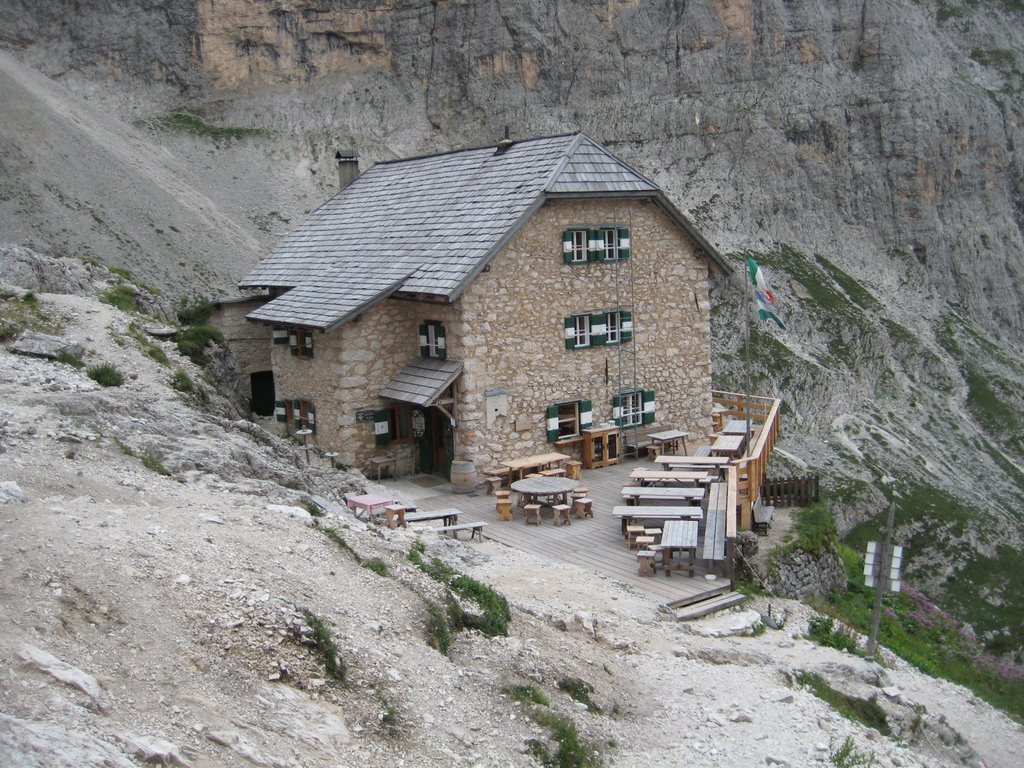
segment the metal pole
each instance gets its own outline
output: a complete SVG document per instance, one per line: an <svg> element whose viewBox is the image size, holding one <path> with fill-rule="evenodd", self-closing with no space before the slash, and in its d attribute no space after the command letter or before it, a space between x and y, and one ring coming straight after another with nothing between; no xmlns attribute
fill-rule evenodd
<svg viewBox="0 0 1024 768"><path fill-rule="evenodd" d="M745 366L744 399L745 422L744 455L748 455L750 448L750 437L751 425L749 399L749 392L751 387L750 380L750 315L752 311L752 277L747 269L746 278L747 289L746 293L747 305L744 312L745 326Z"/></svg>
<svg viewBox="0 0 1024 768"><path fill-rule="evenodd" d="M890 501L886 529L878 563L878 571L875 581L876 594L872 614L870 631L865 650L868 656L874 656L877 648L877 639L880 623L882 600L885 592L889 587L889 575L891 567L892 544L895 510L895 503Z"/></svg>

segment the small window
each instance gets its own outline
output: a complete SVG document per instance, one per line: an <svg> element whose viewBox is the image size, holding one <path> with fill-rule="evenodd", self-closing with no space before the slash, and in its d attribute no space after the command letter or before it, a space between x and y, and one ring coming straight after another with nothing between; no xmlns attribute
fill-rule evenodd
<svg viewBox="0 0 1024 768"><path fill-rule="evenodd" d="M611 311L606 314L606 344L618 344L621 340L621 316L619 311Z"/></svg>
<svg viewBox="0 0 1024 768"><path fill-rule="evenodd" d="M290 347L290 351L292 355L300 358L311 359L314 357L313 350L313 337L312 332L300 329L291 329L288 334L288 339Z"/></svg>
<svg viewBox="0 0 1024 768"><path fill-rule="evenodd" d="M563 258L566 264L584 264L588 262L589 258L588 247L589 249L589 235L587 229L570 229L563 232Z"/></svg>
<svg viewBox="0 0 1024 768"><path fill-rule="evenodd" d="M443 324L435 321L428 321L420 325L419 333L421 357L434 358L442 360L446 359L446 338Z"/></svg>
<svg viewBox="0 0 1024 768"><path fill-rule="evenodd" d="M628 259L630 254L630 244L629 229L624 227L606 227L601 229L599 243L601 261L616 261Z"/></svg>
<svg viewBox="0 0 1024 768"><path fill-rule="evenodd" d="M295 399L275 401L275 416L277 421L286 423L296 430L303 429L310 429L316 431L315 409L312 401Z"/></svg>
<svg viewBox="0 0 1024 768"><path fill-rule="evenodd" d="M615 395L612 399L612 410L613 420L619 427L634 427L651 424L655 421L655 394L653 390L631 390Z"/></svg>
<svg viewBox="0 0 1024 768"><path fill-rule="evenodd" d="M383 445L392 442L408 442L412 437L412 405L396 403L374 412L374 429L375 441L377 445Z"/></svg>
<svg viewBox="0 0 1024 768"><path fill-rule="evenodd" d="M552 442L578 437L582 433L582 429L590 427L593 422L592 406L590 400L575 400L552 404L546 408L546 417L547 439Z"/></svg>
<svg viewBox="0 0 1024 768"><path fill-rule="evenodd" d="M564 323L565 329L565 345L567 349L576 349L588 347L591 343L591 319L590 315L574 315L566 318Z"/></svg>

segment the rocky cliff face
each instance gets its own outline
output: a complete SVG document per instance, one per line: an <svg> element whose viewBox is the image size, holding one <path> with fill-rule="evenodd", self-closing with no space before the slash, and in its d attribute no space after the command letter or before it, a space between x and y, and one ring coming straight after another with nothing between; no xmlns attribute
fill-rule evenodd
<svg viewBox="0 0 1024 768"><path fill-rule="evenodd" d="M64 4L2 1L11 20L0 33L6 46L74 92L136 118L172 108L198 113L211 123L261 129L241 151L228 152L214 137L149 130L140 136L182 159L189 182L221 204L227 217L266 243L329 189L328 159L338 145L358 148L365 162L492 141L508 126L514 137L583 129L661 184L724 252L751 249L768 269L789 328L784 335L758 328L747 345L742 317L749 304L738 277L717 286L717 378L723 387L751 386L787 399L787 430L778 470L809 468L829 476L843 526L856 544L871 535L888 497L900 504L900 528L918 578L994 632L1008 626L1016 648L1024 631L1004 600L1024 593L1016 557L1024 462L1021 421L1024 336L1024 165L1021 98L1024 14L1016 2L705 0L686 2L334 2L327 0L146 1L130 14L95 0ZM979 607L974 590L999 598ZM14 177L31 178L36 171L26 165Z"/></svg>

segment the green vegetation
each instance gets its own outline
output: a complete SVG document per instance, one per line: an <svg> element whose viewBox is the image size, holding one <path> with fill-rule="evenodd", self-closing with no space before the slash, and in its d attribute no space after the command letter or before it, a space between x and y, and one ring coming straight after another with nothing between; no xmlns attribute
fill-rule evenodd
<svg viewBox="0 0 1024 768"><path fill-rule="evenodd" d="M139 457L142 464L148 469L162 475L167 476L171 474L162 463L155 453L150 449L146 449Z"/></svg>
<svg viewBox="0 0 1024 768"><path fill-rule="evenodd" d="M57 355L56 361L63 364L68 365L74 368L79 369L85 367L85 363L80 358L63 351Z"/></svg>
<svg viewBox="0 0 1024 768"><path fill-rule="evenodd" d="M208 344L224 345L224 335L215 327L209 325L188 326L177 334L177 346L180 353L189 358L198 366L205 366L210 362L210 358L205 354Z"/></svg>
<svg viewBox="0 0 1024 768"><path fill-rule="evenodd" d="M56 334L62 330L61 322L44 314L43 309L34 293L30 291L20 296L14 291L4 291L0 298L0 340L15 338L25 330L34 330L45 333Z"/></svg>
<svg viewBox="0 0 1024 768"><path fill-rule="evenodd" d="M310 499L309 499L304 502L305 508L313 518L317 518L325 516L325 512L317 503Z"/></svg>
<svg viewBox="0 0 1024 768"><path fill-rule="evenodd" d="M856 639L845 626L840 623L835 622L833 618L824 616L818 616L809 621L807 638L818 644L855 654L861 653Z"/></svg>
<svg viewBox="0 0 1024 768"><path fill-rule="evenodd" d="M514 700L524 704L533 704L543 706L549 706L549 698L534 683L518 686L514 686L504 689L504 693L511 697Z"/></svg>
<svg viewBox="0 0 1024 768"><path fill-rule="evenodd" d="M445 626L447 630L474 629L489 637L507 635L511 613L506 599L492 588L470 577L459 573L438 558L431 559L429 563L424 559L425 545L418 540L409 551L409 560L421 570L448 590L447 601L447 614ZM482 613L477 615L466 612L454 597L455 596L476 603ZM436 617L432 615L428 632L435 647Z"/></svg>
<svg viewBox="0 0 1024 768"><path fill-rule="evenodd" d="M303 614L307 623L313 629L313 639L315 647L322 655L327 676L339 682L345 682L346 666L340 655L340 651L331 636L327 624L317 616L308 610L304 610Z"/></svg>
<svg viewBox="0 0 1024 768"><path fill-rule="evenodd" d="M563 678L558 681L558 688L570 696L574 700L584 704L590 712L597 714L601 713L600 707L590 698L590 694L595 690L590 684L578 678Z"/></svg>
<svg viewBox="0 0 1024 768"><path fill-rule="evenodd" d="M329 527L323 527L319 525L317 520L313 519L314 526L330 539L336 543L339 548L353 558L357 563L361 564L362 560L361 556L351 548L347 542L336 529Z"/></svg>
<svg viewBox="0 0 1024 768"><path fill-rule="evenodd" d="M361 565L371 571L382 577L386 577L389 575L386 563L380 558L372 558L362 562Z"/></svg>
<svg viewBox="0 0 1024 768"><path fill-rule="evenodd" d="M96 365L89 367L86 372L88 376L99 384L104 387L112 387L124 385L124 377L113 365L107 364Z"/></svg>
<svg viewBox="0 0 1024 768"><path fill-rule="evenodd" d="M168 365L169 361L166 354L163 349L154 343L145 333L145 332L134 323L129 325L129 333L138 343L146 355L157 362L163 365Z"/></svg>
<svg viewBox="0 0 1024 768"><path fill-rule="evenodd" d="M204 297L195 296L188 298L182 298L175 305L175 313L179 323L184 326L207 324L214 307L212 301Z"/></svg>
<svg viewBox="0 0 1024 768"><path fill-rule="evenodd" d="M856 750L852 737L848 736L842 745L829 753L829 758L832 764L838 768L870 768L876 765L876 759L873 753L862 753Z"/></svg>
<svg viewBox="0 0 1024 768"><path fill-rule="evenodd" d="M845 717L874 729L886 736L890 735L890 730L885 713L875 698L863 699L845 694L833 688L820 676L814 673L802 672L796 675L796 682L801 685L808 686L816 696L830 705Z"/></svg>
<svg viewBox="0 0 1024 768"><path fill-rule="evenodd" d="M838 535L834 518L825 501L821 501L797 510L794 528L797 534L794 540L784 548L783 552L791 552L797 550L804 550L819 559L825 552L835 550L838 540Z"/></svg>
<svg viewBox="0 0 1024 768"><path fill-rule="evenodd" d="M433 601L425 601L428 613L427 631L429 645L446 656L453 640L453 634L445 611Z"/></svg>
<svg viewBox="0 0 1024 768"><path fill-rule="evenodd" d="M123 284L118 284L105 291L100 297L101 301L111 305L125 312L138 314L141 311L136 301L137 290L131 286Z"/></svg>
<svg viewBox="0 0 1024 768"><path fill-rule="evenodd" d="M196 384L184 369L178 368L173 372L170 382L170 386L174 389L185 394L193 394L196 390Z"/></svg>
<svg viewBox="0 0 1024 768"><path fill-rule="evenodd" d="M545 744L535 741L530 744L532 754L546 767L555 768L595 768L603 763L594 748L583 743L573 722L567 718L547 710L534 709L530 712L532 719L549 730L552 739L557 745L557 750L553 756Z"/></svg>
<svg viewBox="0 0 1024 768"><path fill-rule="evenodd" d="M160 127L209 139L218 144L244 139L250 137L264 135L265 131L261 129L238 127L219 127L207 123L197 116L182 112L173 112L158 118L155 122Z"/></svg>

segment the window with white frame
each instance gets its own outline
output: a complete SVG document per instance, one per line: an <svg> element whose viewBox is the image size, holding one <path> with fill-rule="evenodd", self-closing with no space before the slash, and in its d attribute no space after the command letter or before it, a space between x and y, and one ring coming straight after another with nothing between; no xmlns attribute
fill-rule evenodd
<svg viewBox="0 0 1024 768"><path fill-rule="evenodd" d="M621 313L618 311L611 311L606 314L606 344L618 344L621 340Z"/></svg>
<svg viewBox="0 0 1024 768"><path fill-rule="evenodd" d="M565 262L571 264L582 264L588 262L589 258L589 237L588 230L583 228L566 230L563 234L563 257Z"/></svg>
<svg viewBox="0 0 1024 768"><path fill-rule="evenodd" d="M612 397L612 414L614 423L622 427L635 427L650 424L655 421L655 394L653 390L628 390Z"/></svg>
<svg viewBox="0 0 1024 768"><path fill-rule="evenodd" d="M591 401L587 400L572 400L555 403L546 408L546 428L548 441L553 442L578 437L584 429L593 425L593 411Z"/></svg>
<svg viewBox="0 0 1024 768"><path fill-rule="evenodd" d="M442 323L434 321L428 321L420 325L419 331L420 351L421 357L446 359L446 343L445 330Z"/></svg>
<svg viewBox="0 0 1024 768"><path fill-rule="evenodd" d="M618 261L628 259L630 255L630 231L628 227L605 226L605 227L579 227L563 230L563 259L566 264L581 265L589 262Z"/></svg>
<svg viewBox="0 0 1024 768"><path fill-rule="evenodd" d="M572 350L604 345L625 343L632 340L633 325L632 314L629 310L616 309L590 313L575 314L564 318L564 328L565 348Z"/></svg>
<svg viewBox="0 0 1024 768"><path fill-rule="evenodd" d="M605 227L600 230L600 238L599 242L601 250L600 258L604 261L615 261L629 259L630 247L629 229L624 227Z"/></svg>
<svg viewBox="0 0 1024 768"><path fill-rule="evenodd" d="M568 348L576 349L590 346L591 320L589 313L584 315L575 315L570 318L572 324L566 339Z"/></svg>

